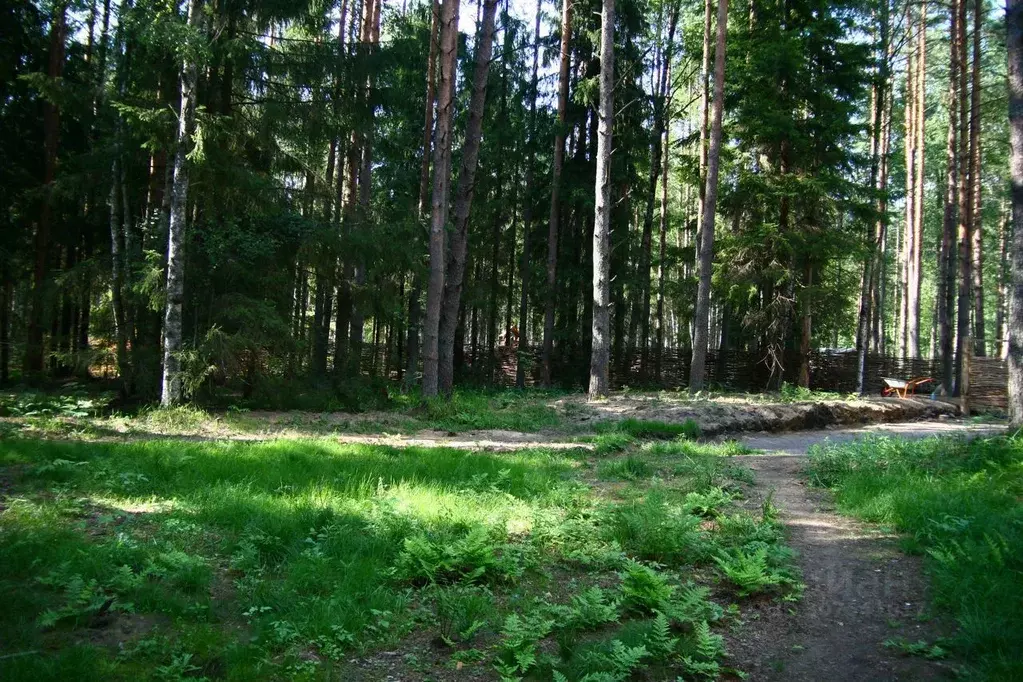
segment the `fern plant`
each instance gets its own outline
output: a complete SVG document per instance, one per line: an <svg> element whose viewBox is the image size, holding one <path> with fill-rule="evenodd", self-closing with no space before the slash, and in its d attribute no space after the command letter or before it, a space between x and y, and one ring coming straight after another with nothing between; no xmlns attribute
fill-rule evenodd
<svg viewBox="0 0 1023 682"><path fill-rule="evenodd" d="M512 613L506 619L501 632L502 639L493 666L500 676L503 682L518 682L537 665L537 643L551 632L553 621L540 618L524 618Z"/></svg>
<svg viewBox="0 0 1023 682"><path fill-rule="evenodd" d="M653 612L658 610L671 600L674 592L674 587L669 585L665 577L650 567L634 561L629 563L624 571L619 574L622 580L621 588L624 602L627 608L634 611L643 612Z"/></svg>
<svg viewBox="0 0 1023 682"><path fill-rule="evenodd" d="M767 546L760 546L754 550L740 549L714 557L715 561L728 579L738 587L740 596L745 596L781 586L792 582L791 578L784 572L771 565Z"/></svg>
<svg viewBox="0 0 1023 682"><path fill-rule="evenodd" d="M720 661L726 654L722 637L711 632L709 624L705 621L701 621L694 624L692 632L681 645L681 662L686 674L691 677L700 677L710 679L716 679L721 671Z"/></svg>

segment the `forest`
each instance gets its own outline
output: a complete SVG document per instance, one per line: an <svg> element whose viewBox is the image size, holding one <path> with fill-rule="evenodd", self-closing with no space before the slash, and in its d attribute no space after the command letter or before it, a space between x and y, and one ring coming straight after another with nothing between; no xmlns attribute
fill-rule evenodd
<svg viewBox="0 0 1023 682"><path fill-rule="evenodd" d="M34 382L90 375L113 379L126 401L240 400L267 407L285 395L315 395L326 404L364 405L397 388L450 396L453 384L583 387L600 396L615 385L705 385L710 357L739 354L766 369L761 387L812 386L811 355L836 349L856 354L862 391L869 354L937 360L944 394L959 395L965 358L1008 355L1013 245L1005 14L982 0L945 4L888 0L790 0L562 2L390 3L377 0L271 3L230 0L56 2L7 4L2 43L3 244L0 248L0 380ZM668 356L685 359L685 379L661 377Z"/></svg>
<svg viewBox="0 0 1023 682"><path fill-rule="evenodd" d="M1023 681L1023 0L705 0L142 0L0 0L0 679L24 682L150 680L615 682L725 680L802 682L898 679Z"/></svg>

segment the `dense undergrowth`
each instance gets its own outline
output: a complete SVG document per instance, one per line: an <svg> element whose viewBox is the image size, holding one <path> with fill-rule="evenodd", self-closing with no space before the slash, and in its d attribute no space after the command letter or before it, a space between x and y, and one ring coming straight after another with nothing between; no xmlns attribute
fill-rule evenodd
<svg viewBox="0 0 1023 682"><path fill-rule="evenodd" d="M643 671L651 679L712 679L729 666L718 629L738 615L740 603L753 594L794 598L800 587L771 506L746 511L738 503L752 474L728 456L740 451L731 445L702 445L682 439L632 443L615 455L533 449L510 454L342 444L325 440L282 440L260 443L199 441L79 442L10 438L0 441L0 624L0 678L7 680L89 679L378 679L380 659L414 677L438 678L469 665L486 679L627 680ZM398 659L375 657L382 650L402 652Z"/></svg>
<svg viewBox="0 0 1023 682"><path fill-rule="evenodd" d="M974 439L933 439L915 442L892 439L873 439L858 443L822 446L811 453L809 474L813 483L833 489L841 509L868 520L889 525L905 533L906 549L924 554L933 585L936 605L956 618L958 629L950 644L954 653L964 661L963 678L973 680L1023 680L1023 475L1023 436Z"/></svg>

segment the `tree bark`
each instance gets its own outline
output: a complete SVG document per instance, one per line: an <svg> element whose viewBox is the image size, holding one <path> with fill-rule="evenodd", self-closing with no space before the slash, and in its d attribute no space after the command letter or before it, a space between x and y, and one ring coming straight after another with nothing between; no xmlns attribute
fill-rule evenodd
<svg viewBox="0 0 1023 682"><path fill-rule="evenodd" d="M657 292L655 334L655 366L654 370L656 381L660 381L662 372L664 341L664 307L667 247L666 243L668 224L668 177L670 162L670 99L665 106L665 122L663 131L662 154L663 166L660 179L661 183L658 262L657 277ZM668 88L670 88L671 75L671 51L666 62Z"/></svg>
<svg viewBox="0 0 1023 682"><path fill-rule="evenodd" d="M444 290L439 327L439 344L440 352L438 364L439 391L450 396L453 386L454 352L455 329L460 308L468 240L468 223L475 190L475 178L477 169L494 35L497 0L484 0L481 30L476 52L476 60L462 158L454 206L454 228L449 239L449 249L445 275Z"/></svg>
<svg viewBox="0 0 1023 682"><path fill-rule="evenodd" d="M560 188L565 149L565 130L568 95L570 54L569 50L572 27L572 0L563 0L562 11L558 101L558 118L555 136L547 248L545 308L543 338L541 383L547 388L551 385L555 308L556 275L560 201ZM613 15L613 0L611 10Z"/></svg>
<svg viewBox="0 0 1023 682"><path fill-rule="evenodd" d="M958 190L959 289L958 294L955 382L953 394L966 401L967 397L964 390L968 377L964 370L965 356L972 348L971 312L973 303L972 284L972 238L971 231L972 183L974 179L970 173L970 153L968 141L970 134L970 118L967 106L968 98L969 71L966 48L967 26L967 0L958 0L958 29L957 44L959 56L959 158L960 180Z"/></svg>
<svg viewBox="0 0 1023 682"><path fill-rule="evenodd" d="M1011 239L1010 228L1011 213L1007 216L1007 207L1003 201L999 224L999 250L995 328L996 357L1001 358L1005 357L1005 351L1007 347L1006 339L1005 320L1007 297L1008 272L1007 268L1008 254L1008 244Z"/></svg>
<svg viewBox="0 0 1023 682"><path fill-rule="evenodd" d="M1009 257L1011 268L1007 322L1008 346L1007 358L1008 372L1008 408L1011 424L1015 427L1023 427L1023 0L1007 0L1006 7L1008 76L1009 88L1009 113L1011 150L1010 157L1012 214L1012 233Z"/></svg>
<svg viewBox="0 0 1023 682"><path fill-rule="evenodd" d="M441 7L441 22L439 51L440 63L436 133L433 160L434 171L429 242L429 274L423 335L424 343L423 353L424 357L422 393L424 397L435 397L439 392L439 332L444 285L446 260L445 236L451 175L452 122L454 110L454 91L458 30L459 0L444 0Z"/></svg>
<svg viewBox="0 0 1023 682"><path fill-rule="evenodd" d="M690 374L690 392L696 392L704 387L706 357L709 343L708 332L711 280L713 257L715 220L722 134L722 128L728 0L719 0L717 24L714 74L714 96L707 169L706 193L703 211L703 223L699 241L698 288L694 319L693 351Z"/></svg>
<svg viewBox="0 0 1023 682"><path fill-rule="evenodd" d="M710 101L710 79L711 37L713 14L713 0L705 0L704 13L702 55L700 75L700 101L698 175L699 194L697 206L696 229L696 259L699 260L700 248L700 233L702 229L706 187L706 175L708 156L707 144L709 131Z"/></svg>
<svg viewBox="0 0 1023 682"><path fill-rule="evenodd" d="M955 314L956 254L954 243L956 238L957 202L959 177L958 166L958 82L960 65L958 45L959 31L958 0L954 0L950 12L951 38L949 79L947 96L948 122L946 141L946 184L943 211L941 240L939 254L938 303L937 307L939 340L943 385L946 391L952 391L955 381L952 323Z"/></svg>
<svg viewBox="0 0 1023 682"><path fill-rule="evenodd" d="M537 0L537 4L534 29L533 50L530 87L530 104L526 144L525 199L523 211L523 245L520 266L521 285L518 320L519 334L516 364L516 388L525 389L525 378L529 338L528 333L529 322L528 317L529 262L533 224L533 205L536 109L536 103L538 88L538 62L540 38L540 22L542 6L542 0Z"/></svg>
<svg viewBox="0 0 1023 682"><path fill-rule="evenodd" d="M604 397L609 393L610 333L610 239L611 195L610 175L614 110L614 0L602 0L600 56L600 91L595 190L596 200L593 239L593 311L590 371L588 392L590 400ZM567 77L567 40L562 41L562 75ZM563 80L562 91L567 93L567 81ZM552 217L557 208L552 200ZM564 0L567 9L569 0Z"/></svg>
<svg viewBox="0 0 1023 682"><path fill-rule="evenodd" d="M45 354L43 333L46 284L50 254L50 232L52 217L52 188L56 175L60 128L60 109L57 103L44 99L42 107L44 139L43 158L43 196L34 239L34 263L30 310L28 315L24 371L27 376L43 372ZM68 7L66 0L61 0L54 5L49 38L49 49L47 77L54 84L62 77L64 67L67 26L66 16Z"/></svg>
<svg viewBox="0 0 1023 682"><path fill-rule="evenodd" d="M971 203L971 222L972 264L974 304L973 313L974 354L979 357L986 356L983 279L982 188L982 142L980 133L981 121L981 49L983 18L983 0L974 0L974 13L972 85L970 111L970 131L971 195L969 199Z"/></svg>
<svg viewBox="0 0 1023 682"><path fill-rule="evenodd" d="M886 113L889 85L889 0L882 0L880 23L880 38L875 55L878 66L873 92L871 130L871 187L878 191L877 216L871 240L868 226L869 249L864 264L856 341L857 355L857 392L863 395L866 390L867 356L871 343L871 326L873 321L879 271L883 272L883 264L881 251L885 235L887 204L886 188L887 182L887 148Z"/></svg>
<svg viewBox="0 0 1023 682"><path fill-rule="evenodd" d="M182 345L182 310L184 294L185 254L185 239L189 181L189 163L187 156L191 149L194 128L196 88L198 79L197 46L186 44L181 71L181 94L177 144L174 160L167 255L166 303L164 319L164 363L162 383L161 402L166 407L182 401L183 395L179 353ZM189 41L198 41L202 20L202 0L189 0L188 12Z"/></svg>
<svg viewBox="0 0 1023 682"><path fill-rule="evenodd" d="M640 378L645 379L648 372L651 278L652 233L654 209L657 202L658 181L662 168L663 138L666 126L666 102L669 88L668 73L670 66L670 47L673 43L678 14L674 6L669 8L668 27L666 41L662 47L660 63L655 65L656 82L653 97L653 128L650 141L651 157L638 267L638 280L639 284L633 306L633 326L639 329L638 341L640 350Z"/></svg>
<svg viewBox="0 0 1023 682"><path fill-rule="evenodd" d="M926 0L920 5L919 14L917 61L915 74L914 117L914 133L916 137L913 150L914 154L913 231L910 269L911 277L909 289L908 356L915 358L920 357L920 303L922 284L923 210L924 188L925 148L925 118L924 114L927 43L927 4Z"/></svg>
<svg viewBox="0 0 1023 682"><path fill-rule="evenodd" d="M435 89L440 7L440 0L432 0L429 54L428 58L426 92L424 106L424 122L422 154L418 202L418 214L422 220L426 215L429 188L431 147L436 97ZM406 349L405 370L402 386L404 391L408 391L415 385L419 359L419 340L421 309L422 283L418 272L413 274L413 281L410 290L408 308L408 321L405 344Z"/></svg>

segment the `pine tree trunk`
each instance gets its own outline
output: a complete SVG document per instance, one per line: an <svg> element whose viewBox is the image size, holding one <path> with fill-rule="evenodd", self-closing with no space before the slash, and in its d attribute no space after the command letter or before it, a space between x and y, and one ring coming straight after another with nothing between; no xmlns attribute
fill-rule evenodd
<svg viewBox="0 0 1023 682"><path fill-rule="evenodd" d="M9 382L10 374L10 315L13 298L13 285L6 272L0 269L0 385L5 385Z"/></svg>
<svg viewBox="0 0 1023 682"><path fill-rule="evenodd" d="M873 227L873 233L868 254L864 262L856 341L857 355L857 392L863 395L866 390L867 358L871 343L871 327L875 312L874 307L877 296L878 271L884 271L881 251L885 233L885 214L887 210L886 186L887 182L887 146L885 122L889 83L888 43L889 39L889 12L888 0L882 0L880 23L880 40L875 54L878 64L877 80L874 85L872 103L871 136L871 187L878 189L877 221ZM872 230L868 226L868 239Z"/></svg>
<svg viewBox="0 0 1023 682"><path fill-rule="evenodd" d="M958 0L954 0L950 12L951 37L949 82L947 95L948 121L946 148L946 185L943 209L942 228L939 256L939 272L937 296L938 331L943 385L946 391L950 391L955 383L954 358L952 323L955 315L956 261L955 241L956 235L957 205L959 175L958 168L958 80L959 76L958 23Z"/></svg>
<svg viewBox="0 0 1023 682"><path fill-rule="evenodd" d="M913 277L916 195L917 188L915 167L917 157L915 148L917 143L916 127L917 119L916 113L917 103L916 76L918 43L913 12L911 7L907 7L906 35L907 43L907 63L905 84L904 135L905 185L904 217L899 255L899 262L901 269L899 280L899 293L900 307L898 336L899 344L899 355L907 358L910 354L910 332L911 326Z"/></svg>
<svg viewBox="0 0 1023 682"><path fill-rule="evenodd" d="M45 299L44 290L46 284L50 254L50 230L52 218L52 187L55 179L60 130L60 110L58 105L46 98L42 103L44 140L43 157L43 195L34 240L34 262L30 309L28 318L24 370L27 376L43 372L45 354L43 332ZM47 79L55 84L63 75L67 26L66 16L68 8L67 0L58 0L52 10L53 16L50 29Z"/></svg>
<svg viewBox="0 0 1023 682"><path fill-rule="evenodd" d="M545 305L542 356L542 368L541 381L543 386L549 387L551 383L555 313L555 298L560 202L560 188L565 152L565 130L568 95L570 55L569 49L572 27L572 0L563 0L561 30L561 45L559 75L558 116L555 138L551 188L551 200L548 230Z"/></svg>
<svg viewBox="0 0 1023 682"><path fill-rule="evenodd" d="M709 343L708 332L711 280L713 259L715 221L722 136L722 128L728 0L718 0L714 77L714 96L707 169L706 193L703 210L703 222L699 241L698 288L694 319L693 351L690 373L690 392L696 392L704 387L706 357Z"/></svg>
<svg viewBox="0 0 1023 682"><path fill-rule="evenodd" d="M662 374L664 343L664 314L667 247L666 243L668 224L668 176L670 164L670 118L669 114L670 106L665 106L665 122L663 134L662 153L663 166L660 179L661 183L658 262L657 277L657 292L655 334L655 379L660 382ZM671 83L670 72L670 53L665 67L668 71L667 76L667 83Z"/></svg>
<svg viewBox="0 0 1023 682"><path fill-rule="evenodd" d="M365 119L365 125L361 132L360 143L357 147L361 155L358 173L358 221L364 228L368 222L372 192L372 158L374 129L371 96L375 75L370 69L366 78L361 103ZM366 264L358 254L353 266L352 284L356 292L352 299L349 340L349 376L358 377L361 372L361 364L365 322L365 317L362 307L363 290L366 283ZM364 5L364 12L361 42L367 55L374 52L379 41L381 8L382 0L368 0Z"/></svg>
<svg viewBox="0 0 1023 682"><path fill-rule="evenodd" d="M523 211L523 245L520 266L521 285L518 320L519 334L516 364L516 386L520 389L525 388L525 378L529 347L528 320L529 262L533 224L533 204L536 110L536 104L538 85L538 64L540 37L540 22L542 6L542 0L537 0L537 6L534 29L533 48L530 88L530 104L526 144L525 199Z"/></svg>
<svg viewBox="0 0 1023 682"><path fill-rule="evenodd" d="M440 0L432 0L429 55L428 59L426 93L424 105L424 121L422 155L418 203L418 213L421 220L426 216L429 187L431 147L434 118L436 70L440 8ZM415 272L409 294L408 313L408 321L405 344L405 371L402 385L403 391L408 391L415 385L419 359L419 340L421 309L422 284L419 274Z"/></svg>
<svg viewBox="0 0 1023 682"><path fill-rule="evenodd" d="M1005 319L1007 300L1008 269L1007 271L1008 244L1012 236L1008 234L1010 228L1011 214L1007 215L1007 206L1003 201L999 227L999 252L995 327L996 341L996 357L1003 358L1007 347L1006 338Z"/></svg>
<svg viewBox="0 0 1023 682"><path fill-rule="evenodd" d="M445 237L451 176L452 124L454 109L454 92L458 31L459 0L444 0L441 7L439 55L440 75L438 86L437 122L433 160L434 169L429 244L429 274L423 338L423 379L422 392L425 397L434 397L438 394L439 380L439 331L444 285L446 258Z"/></svg>
<svg viewBox="0 0 1023 682"><path fill-rule="evenodd" d="M973 312L974 354L979 357L986 356L983 280L982 189L982 155L980 129L981 123L981 46L983 19L983 0L974 0L974 11L973 57L970 126L971 192L971 218L972 266L974 303Z"/></svg>
<svg viewBox="0 0 1023 682"><path fill-rule="evenodd" d="M469 114L454 206L454 228L450 236L439 327L438 389L446 395L450 396L453 386L455 328L457 324L462 292L468 241L468 225L475 189L475 178L477 169L494 35L497 0L484 0L481 31L476 49L476 58L472 93L469 105Z"/></svg>
<svg viewBox="0 0 1023 682"><path fill-rule="evenodd" d="M924 113L925 97L927 4L925 0L920 6L919 24L917 28L917 61L914 84L915 90L913 111L915 118L913 130L916 137L913 149L914 155L913 230L910 270L911 276L908 307L908 356L915 358L920 357L920 302L922 283L923 209L924 189L925 137L925 120Z"/></svg>
<svg viewBox="0 0 1023 682"><path fill-rule="evenodd" d="M600 90L595 192L596 201L593 238L593 311L590 373L588 390L590 400L605 397L609 391L610 336L610 244L611 193L610 175L614 110L614 0L603 0L601 19L600 65ZM567 38L562 45L562 75L567 78ZM567 24L568 10L566 9L563 27ZM552 217L557 208L552 200ZM565 79L563 81L563 92L567 91ZM569 0L565 0L567 9Z"/></svg>
<svg viewBox="0 0 1023 682"><path fill-rule="evenodd" d="M967 0L958 0L958 29L957 44L959 56L959 161L960 177L958 197L959 288L958 295L955 383L953 394L960 397L964 403L968 397L964 390L969 374L963 367L969 362L964 357L972 350L971 315L973 302L972 283L972 237L971 233L972 183L974 179L969 172L970 166L970 118L968 108L968 96L969 72L966 48L967 26Z"/></svg>
<svg viewBox="0 0 1023 682"><path fill-rule="evenodd" d="M700 99L698 177L699 195L697 205L696 228L696 260L699 261L700 253L700 233L702 229L706 187L706 176L708 157L707 145L709 132L710 102L710 68L713 10L713 0L705 0L704 12L702 55L700 75Z"/></svg>
<svg viewBox="0 0 1023 682"><path fill-rule="evenodd" d="M1007 354L1008 374L1008 408L1011 424L1015 427L1023 427L1023 0L1007 0L1006 7L1008 77L1009 87L1009 113L1011 150L1010 157L1012 214L1011 244L1008 250L1010 265L1009 305L1007 319L1008 350Z"/></svg>
<svg viewBox="0 0 1023 682"><path fill-rule="evenodd" d="M170 202L170 214L167 259L166 303L164 319L164 360L161 401L165 407L182 401L183 396L179 353L182 345L182 310L184 295L186 217L188 200L189 176L189 164L187 156L191 148L195 114L195 101L198 72L196 49L190 49L183 60L181 71L181 99L176 148L173 169L173 181ZM198 40L202 19L202 0L190 0L188 10L189 40Z"/></svg>

